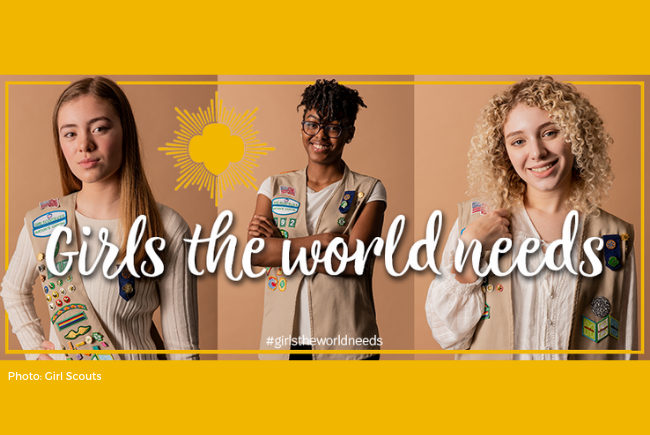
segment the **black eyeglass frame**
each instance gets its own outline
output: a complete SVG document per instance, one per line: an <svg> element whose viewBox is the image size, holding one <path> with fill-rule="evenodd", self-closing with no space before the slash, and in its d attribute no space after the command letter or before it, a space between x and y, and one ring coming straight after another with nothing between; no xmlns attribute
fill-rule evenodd
<svg viewBox="0 0 650 435"><path fill-rule="evenodd" d="M354 126L343 126L339 124L327 124L323 125L319 123L312 121L302 121L301 123L302 127L302 131L309 136L314 136L318 134L324 127L333 126L340 127L341 131L339 135L335 136L330 135L326 132L325 134L330 138L336 138L340 137L343 133L344 130L352 127ZM318 125L318 129L315 133L311 134L305 131L305 124L307 123L314 124Z"/></svg>

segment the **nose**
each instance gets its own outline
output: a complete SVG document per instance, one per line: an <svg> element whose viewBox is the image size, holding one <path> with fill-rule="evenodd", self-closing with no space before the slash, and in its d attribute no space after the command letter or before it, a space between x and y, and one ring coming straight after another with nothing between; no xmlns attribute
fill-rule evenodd
<svg viewBox="0 0 650 435"><path fill-rule="evenodd" d="M530 157L534 160L538 160L544 158L548 153L546 149L545 145L542 140L539 138L530 142L531 147L530 150Z"/></svg>
<svg viewBox="0 0 650 435"><path fill-rule="evenodd" d="M330 137L325 133L325 130L322 126L321 128L315 136L316 137L319 139L328 138Z"/></svg>
<svg viewBox="0 0 650 435"><path fill-rule="evenodd" d="M78 135L77 142L78 148L81 153L92 151L96 148L93 139L92 134L84 132L80 132Z"/></svg>

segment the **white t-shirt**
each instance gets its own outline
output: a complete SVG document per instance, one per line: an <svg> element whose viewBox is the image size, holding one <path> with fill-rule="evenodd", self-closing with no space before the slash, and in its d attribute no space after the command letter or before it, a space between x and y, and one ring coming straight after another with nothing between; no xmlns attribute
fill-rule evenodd
<svg viewBox="0 0 650 435"><path fill-rule="evenodd" d="M308 235L313 235L320 214L325 204L337 188L341 181L338 181L317 192L307 186L306 211L306 219ZM309 304L307 282L303 279L300 284L299 291L299 302L296 308L296 316L297 322L294 327L294 335L306 341L311 338L311 328L309 312ZM373 189L370 193L366 202L380 201L387 202L387 196L385 187L379 180ZM260 187L258 194L262 194L272 200L271 178L267 178Z"/></svg>

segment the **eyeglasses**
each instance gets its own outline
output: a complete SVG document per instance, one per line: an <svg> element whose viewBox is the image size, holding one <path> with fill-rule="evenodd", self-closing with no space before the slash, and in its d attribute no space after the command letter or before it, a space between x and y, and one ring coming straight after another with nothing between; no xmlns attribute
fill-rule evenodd
<svg viewBox="0 0 650 435"><path fill-rule="evenodd" d="M315 136L322 129L329 138L336 138L340 137L344 129L350 128L350 126L343 126L335 124L322 125L318 123L310 121L302 121L302 129L304 133L310 136Z"/></svg>

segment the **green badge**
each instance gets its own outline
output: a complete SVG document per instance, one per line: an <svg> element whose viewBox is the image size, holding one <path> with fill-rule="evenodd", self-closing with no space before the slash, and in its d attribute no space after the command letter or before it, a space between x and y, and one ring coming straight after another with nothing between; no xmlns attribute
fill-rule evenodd
<svg viewBox="0 0 650 435"><path fill-rule="evenodd" d="M287 231L281 229L280 231L283 237L285 238L289 238L289 235Z"/></svg>
<svg viewBox="0 0 650 435"><path fill-rule="evenodd" d="M289 221L289 227L291 228L295 228L296 223L296 219L294 218L290 218Z"/></svg>
<svg viewBox="0 0 650 435"><path fill-rule="evenodd" d="M348 202L344 200L343 202L342 200L340 207L343 208L347 208L348 206Z"/></svg>
<svg viewBox="0 0 650 435"><path fill-rule="evenodd" d="M582 334L593 341L597 342L596 335L596 322L595 322L588 318L584 316L583 317L583 327Z"/></svg>
<svg viewBox="0 0 650 435"><path fill-rule="evenodd" d="M615 268L616 267L620 264L619 260L615 257L614 258L613 256L609 258L608 263L611 267Z"/></svg>
<svg viewBox="0 0 650 435"><path fill-rule="evenodd" d="M280 218L280 222L279 226L282 227L286 227L287 219L288 218Z"/></svg>
<svg viewBox="0 0 650 435"><path fill-rule="evenodd" d="M340 226L344 226L346 223L346 221L344 217L340 217L338 220L338 225Z"/></svg>

